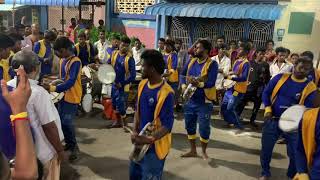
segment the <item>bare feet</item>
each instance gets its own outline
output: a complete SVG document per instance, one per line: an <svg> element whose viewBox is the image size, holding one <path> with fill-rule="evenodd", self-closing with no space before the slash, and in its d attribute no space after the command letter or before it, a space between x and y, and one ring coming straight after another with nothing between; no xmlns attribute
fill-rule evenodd
<svg viewBox="0 0 320 180"><path fill-rule="evenodd" d="M268 180L269 178L265 176L261 176L261 178L260 176L258 180Z"/></svg>
<svg viewBox="0 0 320 180"><path fill-rule="evenodd" d="M209 158L206 152L202 152L202 157L204 160L208 160Z"/></svg>
<svg viewBox="0 0 320 180"><path fill-rule="evenodd" d="M191 151L186 153L181 155L182 158L186 158L199 157L196 151L195 152Z"/></svg>

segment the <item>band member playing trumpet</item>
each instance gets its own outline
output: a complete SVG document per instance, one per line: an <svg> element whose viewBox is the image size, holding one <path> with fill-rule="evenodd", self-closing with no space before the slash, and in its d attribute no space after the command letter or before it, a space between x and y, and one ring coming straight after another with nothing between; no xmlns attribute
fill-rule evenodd
<svg viewBox="0 0 320 180"><path fill-rule="evenodd" d="M297 174L293 180L301 180L318 179L320 176L320 172L318 171L320 168L320 153L319 149L320 143L320 112L319 114L320 108L320 96L319 91L314 101L314 106L318 108L308 110L305 112L302 120L299 125L298 134L298 139L296 153L296 160Z"/></svg>
<svg viewBox="0 0 320 180"><path fill-rule="evenodd" d="M142 53L141 58L143 59L142 70L144 80L141 81L138 88L138 96L136 108L137 110L135 117L133 132L131 139L135 145L140 145L149 144L151 145L140 163L130 162L130 180L161 179L166 157L168 155L171 145L171 131L174 120L174 93L172 89L162 78L162 74L165 68L165 63L162 54L155 50L147 50ZM138 135L145 125L151 121L155 127L151 136L140 136Z"/></svg>
<svg viewBox="0 0 320 180"><path fill-rule="evenodd" d="M73 122L73 120L77 114L78 106L81 101L82 94L81 75L81 61L78 57L74 55L73 43L66 37L61 37L56 40L54 47L55 53L60 59L60 78L65 82L57 86L51 85L43 85L51 92L64 92L65 94L63 100L59 102L58 107L59 114L61 119L62 128L65 138L66 147L63 149L71 151L71 155L69 156L69 160L73 161L77 158L79 150L76 139L75 134L75 128Z"/></svg>
<svg viewBox="0 0 320 180"><path fill-rule="evenodd" d="M47 75L51 74L52 66L53 62L53 58L54 54L52 45L56 39L57 37L57 35L52 31L46 31L44 34L44 39L37 42L34 46L34 51L38 56L41 63L40 79L42 79L43 75Z"/></svg>
<svg viewBox="0 0 320 180"><path fill-rule="evenodd" d="M297 104L305 105L308 108L314 107L313 100L315 97L317 88L313 82L307 79L307 76L313 68L312 62L304 58L299 58L294 66L294 70L292 74L280 74L271 79L264 91L262 97L265 108L265 112L264 117L265 119L261 142L262 144L260 159L262 170L260 180L268 179L271 175L270 170L270 163L274 146L280 135L283 135L287 142L287 153L289 157L289 165L287 175L289 178L293 178L296 174L295 151L298 136L297 132L285 133L281 131L278 124L279 122L279 118L286 109L283 108Z"/></svg>
<svg viewBox="0 0 320 180"><path fill-rule="evenodd" d="M242 124L241 124L239 115L237 111L237 108L242 100L247 90L249 74L250 66L249 62L247 58L248 54L250 50L250 46L245 43L241 43L239 49L239 53L238 57L239 57L235 62L233 66L233 69L230 75L226 75L225 78L236 82L236 84L231 88L227 90L224 96L223 101L221 107L221 113L225 121L230 125L236 125L234 126L240 130L236 133L240 133L243 128Z"/></svg>
<svg viewBox="0 0 320 180"><path fill-rule="evenodd" d="M192 97L188 101L185 105L184 109L185 127L186 128L191 148L190 152L182 155L182 157L197 157L196 142L197 134L196 136L197 122L198 120L199 125L200 140L201 142L203 158L208 160L208 156L206 152L207 144L209 142L210 134L210 123L211 115L213 110L213 106L212 101L216 101L216 93L215 84L218 72L218 65L216 61L212 61L209 56L209 53L212 47L210 42L206 40L201 40L196 44L195 51L195 57L190 60L185 67L182 73L183 76L188 78L181 78L182 86L183 91L186 91L187 83L192 85L197 88ZM199 77L201 78L194 78Z"/></svg>
<svg viewBox="0 0 320 180"><path fill-rule="evenodd" d="M120 121L115 121L109 128L114 128L123 127L127 126L126 117L126 107L127 95L129 91L130 85L135 79L136 75L135 62L133 58L131 53L129 53L130 39L127 37L122 38L120 43L119 50L115 50L112 55L108 60L108 64L111 64L114 68L116 75L115 81L112 86L112 92L111 92L113 108L120 114ZM127 132L126 128L123 129Z"/></svg>

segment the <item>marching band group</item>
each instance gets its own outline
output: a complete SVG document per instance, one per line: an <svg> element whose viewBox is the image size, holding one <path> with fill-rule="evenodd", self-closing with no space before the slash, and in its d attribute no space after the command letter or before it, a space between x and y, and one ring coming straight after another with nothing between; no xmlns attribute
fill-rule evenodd
<svg viewBox="0 0 320 180"><path fill-rule="evenodd" d="M318 92L320 74L313 66L313 53L306 51L300 55L292 54L292 63L287 62L288 50L280 47L274 53L272 47L268 49L254 49L251 40L241 40L237 49L235 41L230 43L230 49L228 53L224 37L218 37L214 49L207 39L199 39L188 52L181 50L182 40L159 39L159 50L144 50L139 39L135 43L135 48L130 48L131 40L126 37L120 38L116 36L112 37L110 45L106 40L104 31L100 30L99 39L93 46L85 32L81 32L74 36L67 37L51 31L45 31L43 40L34 41L39 27L32 25L32 50L13 48L25 38L14 35L0 34L0 52L1 58L0 71L1 79L6 80L10 92L19 87L19 77L14 72L23 66L32 91L26 107L26 111L11 113L9 105L0 97L1 129L1 141L0 150L8 159L15 158L15 137L11 135L16 123L24 120L30 122L33 137L39 163L43 165L43 179L59 179L60 163L65 157L65 151L71 151L69 158L71 162L77 159L79 151L73 122L78 112L78 108L85 91L81 76L83 66L97 69L95 64L110 64L116 76L112 84L111 96L113 109L119 114L119 119L112 124L110 128L122 127L125 131L131 133L131 140L135 147L135 151L130 158L130 179L161 179L165 161L171 146L171 132L174 122L174 109L180 107L180 96L184 97L183 111L187 136L191 150L180 157L198 157L196 146L197 136L197 123L199 127L199 137L203 159L208 159L207 148L211 131L211 118L214 103L221 103L221 115L228 127L234 127L239 130L235 134L242 134L244 129L240 116L247 101L254 101L254 107L250 122L252 126L256 127L255 120L262 101L265 107L264 124L262 132L260 161L262 169L260 180L267 179L271 176L270 163L274 146L281 135L286 140L289 163L287 174L289 178L299 180L320 178L319 116L320 96ZM293 131L284 131L278 124L287 108L298 104L307 109L301 115ZM143 75L138 87L133 127L129 127L126 116L127 99L131 84L136 80L137 70ZM49 94L50 92L64 93L63 99L54 105ZM49 80L55 66L57 66L60 84ZM274 46L271 40L266 43ZM61 145L64 139L65 146Z"/></svg>

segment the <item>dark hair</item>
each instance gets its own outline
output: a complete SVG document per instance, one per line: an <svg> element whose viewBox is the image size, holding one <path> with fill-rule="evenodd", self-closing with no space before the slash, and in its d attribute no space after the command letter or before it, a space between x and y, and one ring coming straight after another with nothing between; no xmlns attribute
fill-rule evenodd
<svg viewBox="0 0 320 180"><path fill-rule="evenodd" d="M217 48L220 49L226 49L227 47L228 46L224 43L220 45L219 44Z"/></svg>
<svg viewBox="0 0 320 180"><path fill-rule="evenodd" d="M68 50L72 51L73 49L74 44L66 37L62 36L63 37L59 37L55 42L53 48L54 50L58 51L63 48Z"/></svg>
<svg viewBox="0 0 320 180"><path fill-rule="evenodd" d="M302 57L306 57L310 59L312 62L314 58L314 54L310 51L305 51L302 53L301 54Z"/></svg>
<svg viewBox="0 0 320 180"><path fill-rule="evenodd" d="M291 54L291 53L290 49L286 48L286 50L287 54Z"/></svg>
<svg viewBox="0 0 320 180"><path fill-rule="evenodd" d="M270 39L266 41L266 45L270 43L271 42L274 46L274 41Z"/></svg>
<svg viewBox="0 0 320 180"><path fill-rule="evenodd" d="M183 41L180 39L175 39L175 44L183 44Z"/></svg>
<svg viewBox="0 0 320 180"><path fill-rule="evenodd" d="M86 34L84 32L80 32L78 35L78 38L86 38Z"/></svg>
<svg viewBox="0 0 320 180"><path fill-rule="evenodd" d="M134 41L134 43L139 42L141 43L140 39L138 38L137 37Z"/></svg>
<svg viewBox="0 0 320 180"><path fill-rule="evenodd" d="M164 42L165 42L165 39L163 38L159 38L159 41Z"/></svg>
<svg viewBox="0 0 320 180"><path fill-rule="evenodd" d="M303 63L308 63L313 64L313 61L309 61L311 60L307 57L306 56L302 57L299 57L297 61L296 60L296 64Z"/></svg>
<svg viewBox="0 0 320 180"><path fill-rule="evenodd" d="M257 48L256 53L260 52L264 52L265 53L266 52L266 48L262 47L258 47L260 48Z"/></svg>
<svg viewBox="0 0 320 180"><path fill-rule="evenodd" d="M283 53L287 53L287 49L283 47L277 47L276 50L275 49L277 56L281 51Z"/></svg>
<svg viewBox="0 0 320 180"><path fill-rule="evenodd" d="M100 30L99 35L101 32L105 34L105 30Z"/></svg>
<svg viewBox="0 0 320 180"><path fill-rule="evenodd" d="M224 35L221 35L217 36L216 40L221 39L223 39L225 42L225 36Z"/></svg>
<svg viewBox="0 0 320 180"><path fill-rule="evenodd" d="M299 54L295 53L292 53L290 57L292 58L294 56L300 57Z"/></svg>
<svg viewBox="0 0 320 180"><path fill-rule="evenodd" d="M131 42L131 41L128 37L124 36L126 37L122 37L120 41L123 43L130 44Z"/></svg>
<svg viewBox="0 0 320 180"><path fill-rule="evenodd" d="M9 36L2 33L0 33L0 43L1 41L0 46L0 48L3 49L4 49L14 46L15 43Z"/></svg>
<svg viewBox="0 0 320 180"><path fill-rule="evenodd" d="M104 20L100 19L98 22L100 25L100 23L104 23Z"/></svg>
<svg viewBox="0 0 320 180"><path fill-rule="evenodd" d="M237 41L246 42L246 39L245 38L241 38Z"/></svg>
<svg viewBox="0 0 320 180"><path fill-rule="evenodd" d="M112 34L114 35L111 35L111 40L120 40L120 36L116 34Z"/></svg>
<svg viewBox="0 0 320 180"><path fill-rule="evenodd" d="M70 22L71 21L76 21L76 19L75 18L71 18Z"/></svg>
<svg viewBox="0 0 320 180"><path fill-rule="evenodd" d="M250 42L253 43L253 40L249 38L249 40L248 38L246 42Z"/></svg>
<svg viewBox="0 0 320 180"><path fill-rule="evenodd" d="M163 59L163 56L159 51L151 49L148 49L144 51L141 56L141 60L142 58L144 63L145 64L154 68L158 74L163 74L165 67L165 63Z"/></svg>
<svg viewBox="0 0 320 180"><path fill-rule="evenodd" d="M229 43L230 46L232 43L236 44L238 43L234 40L231 40Z"/></svg>
<svg viewBox="0 0 320 180"><path fill-rule="evenodd" d="M210 52L212 48L212 45L208 40L202 39L197 42L203 45L201 46L205 47L203 48L208 51L208 54Z"/></svg>
<svg viewBox="0 0 320 180"><path fill-rule="evenodd" d="M52 41L56 40L57 36L57 34L51 30L46 30L44 34L45 39L46 39L50 41Z"/></svg>
<svg viewBox="0 0 320 180"><path fill-rule="evenodd" d="M248 54L250 51L250 47L248 43L246 41L245 43L242 43L241 42L240 47L242 47L244 51Z"/></svg>
<svg viewBox="0 0 320 180"><path fill-rule="evenodd" d="M173 40L169 39L167 39L164 44L167 46L169 45L170 46L173 48L174 48L175 42Z"/></svg>

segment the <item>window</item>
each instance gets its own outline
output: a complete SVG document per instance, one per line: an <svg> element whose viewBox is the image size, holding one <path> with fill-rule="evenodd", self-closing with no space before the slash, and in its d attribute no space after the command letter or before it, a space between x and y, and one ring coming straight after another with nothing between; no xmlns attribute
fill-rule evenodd
<svg viewBox="0 0 320 180"><path fill-rule="evenodd" d="M313 23L314 22L315 14L314 12L292 12L290 18L289 28L288 33L293 34L306 34L308 35L312 33Z"/></svg>
<svg viewBox="0 0 320 180"><path fill-rule="evenodd" d="M116 0L115 3L115 7L114 12L116 13L120 13L137 14L143 14L144 12L145 7L148 6L155 4L155 0Z"/></svg>

